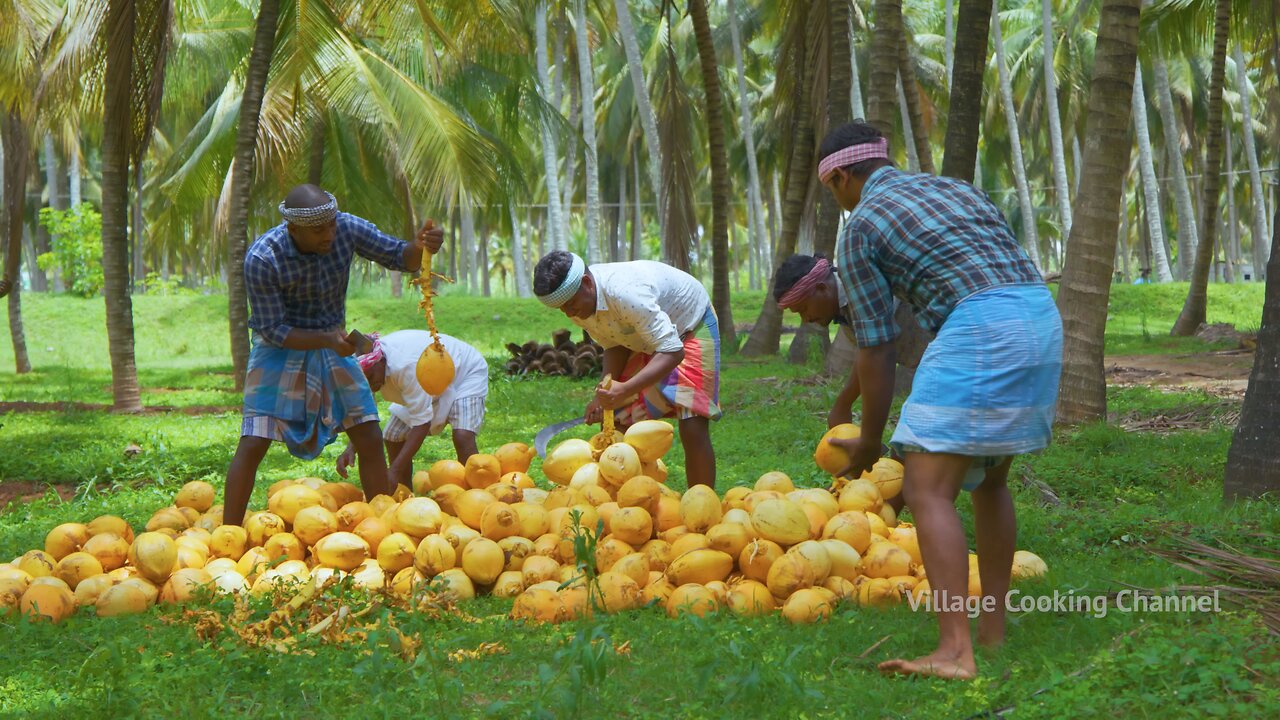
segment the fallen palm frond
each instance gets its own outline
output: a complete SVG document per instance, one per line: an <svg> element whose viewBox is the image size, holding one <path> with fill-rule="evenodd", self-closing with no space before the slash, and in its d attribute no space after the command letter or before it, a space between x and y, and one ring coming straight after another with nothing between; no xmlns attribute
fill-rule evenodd
<svg viewBox="0 0 1280 720"><path fill-rule="evenodd" d="M1280 635L1280 537L1269 534L1251 534L1242 536L1243 543L1235 546L1219 540L1213 546L1186 536L1170 536L1166 542L1151 548L1151 552L1180 567L1212 581L1203 585L1179 587L1181 591L1201 595L1217 593L1226 601L1257 613L1273 634Z"/></svg>

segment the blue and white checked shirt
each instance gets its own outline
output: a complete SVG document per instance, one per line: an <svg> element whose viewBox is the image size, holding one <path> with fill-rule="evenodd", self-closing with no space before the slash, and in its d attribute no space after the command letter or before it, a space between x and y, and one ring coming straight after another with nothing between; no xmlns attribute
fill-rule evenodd
<svg viewBox="0 0 1280 720"><path fill-rule="evenodd" d="M983 192L962 181L925 174L912 174L887 166L872 173L863 188L861 199L846 221L836 248L837 274L848 296L853 315L852 328L859 347L871 347L895 340L900 331L894 320L895 296L911 304L920 325L935 334L958 303L976 292L1001 285L1042 284L1043 278L1021 248L1000 211Z"/></svg>
<svg viewBox="0 0 1280 720"><path fill-rule="evenodd" d="M408 243L385 234L369 221L341 211L336 217L337 229L330 252L325 255L300 253L289 236L285 222L269 230L253 243L246 254L244 269L248 298L251 310L249 325L268 343L281 347L291 329L318 330L342 328L345 318L345 300L353 257L357 254L392 270L409 271L402 263Z"/></svg>

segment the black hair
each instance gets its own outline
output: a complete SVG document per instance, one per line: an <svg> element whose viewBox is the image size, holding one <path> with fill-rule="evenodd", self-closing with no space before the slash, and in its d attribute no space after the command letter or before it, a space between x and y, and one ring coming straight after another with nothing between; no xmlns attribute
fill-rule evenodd
<svg viewBox="0 0 1280 720"><path fill-rule="evenodd" d="M329 202L328 194L319 186L312 184L302 184L292 188L285 198L284 204L286 208L316 208Z"/></svg>
<svg viewBox="0 0 1280 720"><path fill-rule="evenodd" d="M795 254L786 259L775 273L773 295L776 302L780 300L796 283L810 272L820 259L826 259L822 254L810 255Z"/></svg>
<svg viewBox="0 0 1280 720"><path fill-rule="evenodd" d="M862 119L858 119L831 130L824 138L819 147L819 160L848 147L877 141L885 136L880 131ZM865 175L882 165L888 161L879 158L875 158L844 167L847 172L857 175Z"/></svg>
<svg viewBox="0 0 1280 720"><path fill-rule="evenodd" d="M564 281L573 263L573 255L567 251L557 250L544 255L535 266L533 291L536 296L545 296L556 290Z"/></svg>

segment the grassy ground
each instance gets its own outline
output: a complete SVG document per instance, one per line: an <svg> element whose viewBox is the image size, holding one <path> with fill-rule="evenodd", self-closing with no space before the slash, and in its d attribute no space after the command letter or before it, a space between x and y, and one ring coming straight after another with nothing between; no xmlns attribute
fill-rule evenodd
<svg viewBox="0 0 1280 720"><path fill-rule="evenodd" d="M82 614L57 627L0 619L9 650L0 669L0 715L17 717L222 715L339 717L359 706L377 715L601 717L846 717L854 712L886 717L969 717L1014 706L1014 717L1277 715L1280 711L1280 655L1253 613L1226 608L1221 613L1031 613L1015 616L1006 648L979 656L982 678L968 685L883 678L873 668L879 659L927 652L936 636L931 618L900 608L884 611L843 609L825 626L791 627L775 618L750 621L729 617L672 621L654 610L551 628L524 628L503 620L510 603L484 599L467 607L481 622L396 614L400 627L424 641L416 660L404 662L381 634L353 647L305 646L312 654L281 655L247 648L224 636L206 643L167 609L110 622ZM139 361L147 405L226 406L226 412L119 417L96 411L0 414L0 479L73 484L79 490L69 503L54 494L0 513L0 559L40 546L54 524L115 512L139 526L188 479L205 478L219 484L238 434L238 398L229 389L224 304L219 298L140 298L135 301ZM1192 578L1146 550L1172 531L1223 539L1280 526L1280 506L1271 501L1222 507L1220 480L1231 428L1215 425L1161 436L1101 424L1062 430L1051 449L1014 466L1055 488L1063 504L1045 507L1034 490L1015 488L1021 546L1038 552L1052 568L1047 580L1024 591L1094 594L1133 585L1163 588ZM779 468L807 486L822 482L810 458L838 380L815 377L813 367L734 359L726 363L722 392L727 416L714 427L722 491ZM38 372L23 378L0 373L0 401L110 401L101 302L25 297L28 337ZM589 381L513 380L494 373L482 449L532 437L537 428L578 411L590 392ZM497 365L503 342L544 336L564 322L529 302L448 297L440 306L442 330L470 339ZM1180 352L1205 347L1197 341L1166 342L1164 336L1181 300L1167 287L1122 287L1114 294L1107 344L1110 352ZM1207 394L1111 389L1112 411L1151 414L1219 404ZM351 326L366 330L416 325L412 304L365 296L351 301ZM1210 319L1256 327L1262 293L1213 285ZM315 475L333 478L333 446L319 460L302 464L278 449L269 455L261 479ZM507 653L454 663L448 653L500 641ZM737 321L753 318L762 298L748 294L736 300ZM674 487L684 487L678 446L668 458ZM426 452L438 456L452 451L433 438ZM260 482L252 505L262 507L267 482ZM131 442L144 450L134 458L122 452Z"/></svg>

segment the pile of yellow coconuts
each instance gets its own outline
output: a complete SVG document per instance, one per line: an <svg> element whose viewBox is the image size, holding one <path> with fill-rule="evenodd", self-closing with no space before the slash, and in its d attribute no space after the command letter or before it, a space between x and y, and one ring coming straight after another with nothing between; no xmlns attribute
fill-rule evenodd
<svg viewBox="0 0 1280 720"><path fill-rule="evenodd" d="M414 487L365 501L358 486L312 478L279 481L269 488L267 510L249 514L243 527L225 525L211 485L197 480L183 486L170 506L155 512L140 535L118 516L53 527L43 546L0 566L0 615L13 611L58 622L87 606L103 617L143 612L156 603L185 603L210 593L285 596L301 588L347 577L355 587L407 596L425 590L463 600L482 594L514 598L512 618L546 622L657 605L673 617L683 613L704 614L722 608L744 616L780 612L794 623L823 619L843 600L877 607L929 592L913 526L898 522L887 500L901 492L902 465L886 457L862 478L834 480L833 488L796 489L785 473L767 472L751 486L732 487L721 498L710 487L696 486L681 494L665 485L667 470L661 458L673 444L670 424L645 420L614 436L566 440L550 451L541 468L554 489L540 489L528 472L534 453L523 443L511 443L466 461L442 460L413 477ZM826 440L856 434L856 426L833 427L818 445L814 461L830 474L844 468L848 457ZM1021 550L1013 563L1015 578L1044 574L1044 562ZM975 555L970 555L970 594L980 594Z"/></svg>

